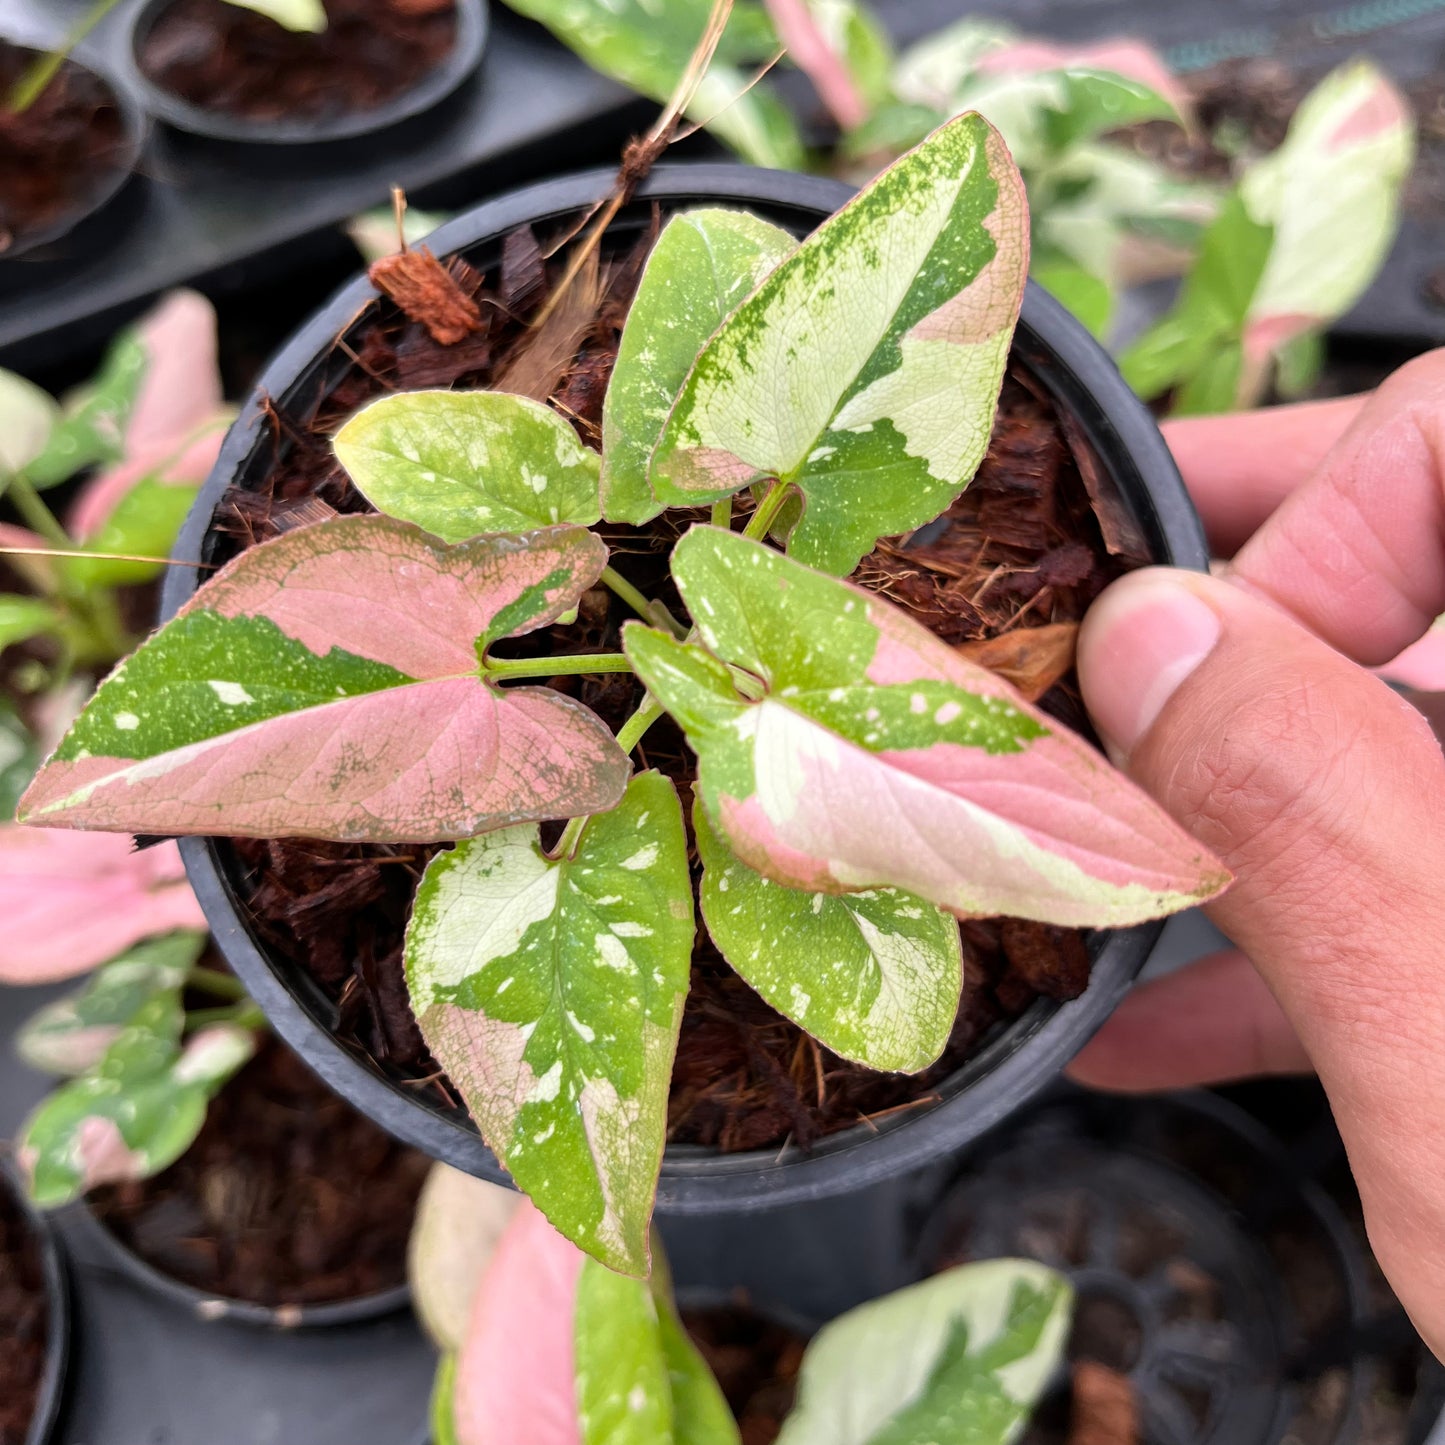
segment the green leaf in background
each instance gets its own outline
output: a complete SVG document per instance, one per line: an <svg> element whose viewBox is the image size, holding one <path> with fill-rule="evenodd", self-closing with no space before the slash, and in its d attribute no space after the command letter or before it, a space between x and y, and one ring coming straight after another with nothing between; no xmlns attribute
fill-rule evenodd
<svg viewBox="0 0 1445 1445"><path fill-rule="evenodd" d="M104 554L161 558L167 557L198 493L198 486L169 483L153 476L143 478L123 495L97 532L82 545L81 550ZM65 558L57 564L68 581L83 590L141 583L151 579L165 570L160 563L115 560L107 555L93 558Z"/></svg>
<svg viewBox="0 0 1445 1445"><path fill-rule="evenodd" d="M58 628L63 616L53 604L44 600L17 594L0 594L0 650Z"/></svg>
<svg viewBox="0 0 1445 1445"><path fill-rule="evenodd" d="M919 40L901 55L895 68L894 89L901 100L928 106L947 115L956 113L956 99L965 82L974 74L985 56L1014 42L1018 35L1012 28L992 19L966 17Z"/></svg>
<svg viewBox="0 0 1445 1445"><path fill-rule="evenodd" d="M744 212L705 208L675 216L663 230L650 255L630 309L606 397L603 422L604 456L602 480L603 510L608 519L640 525L662 511L646 477L650 456L679 392L701 348L721 323L798 244L786 231Z"/></svg>
<svg viewBox="0 0 1445 1445"><path fill-rule="evenodd" d="M327 18L322 0L228 0L229 4L256 11L291 31L317 33L323 32L327 26Z"/></svg>
<svg viewBox="0 0 1445 1445"><path fill-rule="evenodd" d="M4 490L13 474L30 469L45 452L53 432L60 423L60 409L48 393L14 372L0 369L0 493Z"/></svg>
<svg viewBox="0 0 1445 1445"><path fill-rule="evenodd" d="M1072 1307L1072 1291L1066 1279L1041 1265L1021 1260L995 1260L958 1267L858 1308L825 1326L808 1347L799 1377L798 1402L779 1436L778 1445L922 1445L967 1441L969 1445L1010 1445L1022 1432L1034 1406L1061 1359Z"/></svg>
<svg viewBox="0 0 1445 1445"><path fill-rule="evenodd" d="M845 159L853 160L878 156L899 155L920 143L947 118L943 112L928 106L902 101L885 101L877 106L865 122L851 131L842 139L841 152Z"/></svg>
<svg viewBox="0 0 1445 1445"><path fill-rule="evenodd" d="M1060 71L1064 87L1063 103L1049 120L1049 140L1057 151L1104 133L1152 120L1181 121L1181 117L1170 99L1143 81L1113 72L1082 66L1070 66Z"/></svg>
<svg viewBox="0 0 1445 1445"><path fill-rule="evenodd" d="M429 1419L431 1431L430 1445L460 1445L455 1422L454 1397L458 1355L449 1351L440 1355L429 1403Z"/></svg>
<svg viewBox="0 0 1445 1445"><path fill-rule="evenodd" d="M16 1049L23 1061L39 1071L71 1077L98 1066L121 1032L155 997L180 989L207 941L204 932L185 930L145 940L98 968L83 987L43 1007L17 1032Z"/></svg>
<svg viewBox="0 0 1445 1445"><path fill-rule="evenodd" d="M1036 253L1031 273L1033 279L1071 312L1097 338L1103 339L1113 315L1114 295L1108 284L1076 263L1063 256L1041 257Z"/></svg>
<svg viewBox="0 0 1445 1445"><path fill-rule="evenodd" d="M957 1018L963 960L957 920L915 895L890 888L838 895L788 888L770 881L741 862L718 836L700 804L693 809L697 847L705 869L700 902L709 933L731 966L766 1000L836 1054L880 1071L917 1072L937 1060Z"/></svg>
<svg viewBox="0 0 1445 1445"><path fill-rule="evenodd" d="M1315 331L1301 334L1282 344L1276 353L1276 388L1283 398L1290 400L1301 398L1317 382L1325 363L1325 345L1322 333Z"/></svg>
<svg viewBox="0 0 1445 1445"><path fill-rule="evenodd" d="M388 396L369 405L341 427L333 444L338 458L364 496L383 513L408 521L451 544L489 533L517 532L561 522L589 526L600 519L598 454L583 446L570 424L550 408L524 397L496 392L419 391Z"/></svg>
<svg viewBox="0 0 1445 1445"><path fill-rule="evenodd" d="M843 61L861 97L871 109L886 101L892 95L893 48L886 32L867 6L856 0L806 0L810 13L829 49Z"/></svg>
<svg viewBox="0 0 1445 1445"><path fill-rule="evenodd" d="M695 924L681 808L673 785L658 772L634 776L620 805L587 820L570 857L548 858L535 827L505 829L463 842L432 860L418 890L406 941L406 968L413 1010L426 1041L461 1093L488 1144L558 1231L613 1269L640 1276L648 1269L648 1224L663 1147L668 1084L690 967Z"/></svg>
<svg viewBox="0 0 1445 1445"><path fill-rule="evenodd" d="M669 505L695 505L719 499L760 480L775 478L798 485L807 502L788 549L802 561L838 574L849 573L878 540L937 517L970 480L987 446L1027 270L1027 213L1021 182L997 133L978 116L964 116L935 133L824 224L731 315L697 358L654 454L650 476L655 496Z"/></svg>
<svg viewBox="0 0 1445 1445"><path fill-rule="evenodd" d="M40 752L38 744L8 698L0 696L0 823L11 822L20 796L28 785L40 761Z"/></svg>
<svg viewBox="0 0 1445 1445"><path fill-rule="evenodd" d="M579 1431L582 1445L653 1445L674 1440L671 1382L658 1331L658 1309L652 1292L644 1282L612 1272L593 1259L584 1261L578 1281L574 1320L575 1370Z"/></svg>
<svg viewBox="0 0 1445 1445"><path fill-rule="evenodd" d="M718 1382L683 1327L669 1293L665 1295L654 1286L659 1342L668 1372L673 1410L673 1445L739 1445L739 1431Z"/></svg>
<svg viewBox="0 0 1445 1445"><path fill-rule="evenodd" d="M176 1160L190 1146L203 1123L208 1101L254 1052L255 1034L239 1025L219 1024L203 1029L181 1046L182 1014L178 988L161 992L142 1005L92 1070L62 1085L34 1111L21 1130L16 1157L28 1180L30 1195L42 1207L58 1207L98 1184L150 1177Z"/></svg>
<svg viewBox="0 0 1445 1445"><path fill-rule="evenodd" d="M513 10L541 23L591 67L661 104L669 99L686 70L711 12L710 0L667 0L662 5L648 0L506 0ZM805 157L802 141L787 109L761 86L743 93L752 77L739 67L769 59L777 48L777 37L763 7L752 0L738 0L709 71L698 88L688 115L695 121L710 122L710 129L754 165L801 170Z"/></svg>
<svg viewBox="0 0 1445 1445"><path fill-rule="evenodd" d="M121 333L111 346L96 377L65 399L63 416L58 420L43 451L25 468L27 477L39 489L51 487L89 467L118 462L123 458L125 430L141 388L150 358L138 332L133 328Z"/></svg>

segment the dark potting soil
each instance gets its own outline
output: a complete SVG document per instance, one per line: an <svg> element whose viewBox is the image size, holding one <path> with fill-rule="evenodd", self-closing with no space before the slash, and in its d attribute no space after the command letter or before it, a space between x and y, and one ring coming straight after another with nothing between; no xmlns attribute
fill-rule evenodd
<svg viewBox="0 0 1445 1445"><path fill-rule="evenodd" d="M319 402L271 415L277 457L258 490L232 490L217 512L217 527L230 538L221 558L297 525L368 507L333 459L329 436L362 404L389 391L445 386L518 390L553 404L592 445L599 443L602 399L638 273L656 235L657 217L634 248L583 274L572 298L532 332L525 327L556 278L529 229L512 235L490 283L460 260L445 268L422 250L386 265L376 279L410 311L380 301L338 347L339 379ZM949 642L1000 666L1046 708L1075 728L1088 729L1071 669L1078 618L1108 580L1143 560L1125 516L1025 370L1015 367L1006 382L990 450L975 480L943 518L911 535L882 542L855 573L855 581L892 599ZM880 1074L838 1059L769 1007L729 968L700 929L672 1084L668 1139L730 1151L810 1145L831 1132L937 1101L936 1087L999 1028L1040 998L1071 999L1086 987L1091 963L1082 933L1022 921L964 923L965 984L957 1023L942 1059L920 1076ZM402 938L413 892L433 848L236 840L247 907L266 946L314 977L340 1008L340 1038L392 1077L430 1089L449 1108L457 1104L410 1016L403 973ZM681 607L666 573L668 548L701 513L668 513L644 529L603 525L614 565L645 593ZM583 596L577 621L500 645L497 652L525 656L615 650L626 609L600 587ZM551 684L580 698L616 729L641 695L630 675L554 679ZM664 718L648 734L639 756L674 779L690 816L692 759L676 726ZM434 341L427 324L457 338L447 346Z"/></svg>
<svg viewBox="0 0 1445 1445"><path fill-rule="evenodd" d="M38 98L22 114L14 114L7 103L12 90L39 57L39 52L0 40L0 256L21 241L63 219L67 213L83 209L114 175L125 149L125 124L111 88L99 75L68 59Z"/></svg>
<svg viewBox="0 0 1445 1445"><path fill-rule="evenodd" d="M320 34L292 32L260 14L217 0L174 0L144 37L137 55L142 71L152 82L193 105L258 121L321 119L377 109L414 87L446 58L456 41L457 19L454 0L323 0L329 24Z"/></svg>
<svg viewBox="0 0 1445 1445"><path fill-rule="evenodd" d="M24 1445L37 1404L46 1362L48 1307L42 1258L34 1232L7 1188L0 1187L0 1445Z"/></svg>
<svg viewBox="0 0 1445 1445"><path fill-rule="evenodd" d="M683 1323L718 1382L739 1426L741 1445L772 1445L795 1401L797 1377L807 1342L806 1337L752 1310L744 1298L735 1303L681 1310Z"/></svg>
<svg viewBox="0 0 1445 1445"><path fill-rule="evenodd" d="M285 1309L361 1298L404 1284L407 1239L416 1200L429 1164L423 1155L396 1142L324 1086L300 1060L276 1041L266 1041L257 1056L214 1100L197 1141L178 1162L154 1178L93 1191L89 1202L101 1221L154 1268L212 1295Z"/></svg>

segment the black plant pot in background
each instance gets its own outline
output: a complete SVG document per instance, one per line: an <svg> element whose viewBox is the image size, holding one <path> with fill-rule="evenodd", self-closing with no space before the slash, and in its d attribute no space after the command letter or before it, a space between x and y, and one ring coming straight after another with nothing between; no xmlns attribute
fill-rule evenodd
<svg viewBox="0 0 1445 1445"><path fill-rule="evenodd" d="M848 1129L821 1140L810 1153L763 1151L725 1155L693 1146L667 1149L657 1199L661 1214L733 1213L850 1192L929 1163L971 1141L1014 1112L1055 1076L1112 1011L1147 959L1162 924L1093 934L1091 982L1082 997L1063 1005L1041 999L939 1087L943 1102L872 1126ZM248 925L239 862L223 840L187 839L181 845L188 872L222 953L281 1036L354 1106L401 1139L471 1174L500 1181L507 1178L462 1109L447 1111L384 1077L335 1038L337 1008L305 972L269 952ZM1170 455L1149 413L1125 386L1109 358L1063 308L1031 283L1012 353L1044 389L1131 513L1152 559L1200 569L1208 563L1204 536ZM212 516L232 484L244 488L263 476L286 443L269 432L268 403L305 404L329 392L348 363L334 344L355 327L377 293L361 276L308 322L262 372L176 545L175 558L190 563L215 559L223 538L212 531ZM613 225L608 239L619 244L636 238L656 205L669 212L709 203L745 208L805 237L853 193L836 182L727 165L658 168ZM523 224L560 228L609 192L613 174L597 172L544 183L494 200L442 226L428 242L439 257L459 253L481 270L497 266L503 237ZM169 569L161 615L167 619L195 592L201 573L190 566Z"/></svg>
<svg viewBox="0 0 1445 1445"><path fill-rule="evenodd" d="M70 1286L64 1255L48 1222L31 1205L7 1169L0 1166L0 1205L20 1215L39 1256L46 1298L45 1359L31 1420L23 1438L23 1445L44 1445L51 1439L64 1404L72 1329Z"/></svg>
<svg viewBox="0 0 1445 1445"><path fill-rule="evenodd" d="M285 118L262 120L193 104L153 81L140 65L140 49L151 30L175 0L147 0L133 14L124 51L127 78L151 113L177 131L210 140L247 145L295 147L348 141L370 145L379 135L424 115L452 95L478 68L486 45L490 22L489 0L455 0L457 21L455 43L441 63L407 90L380 106L321 118Z"/></svg>

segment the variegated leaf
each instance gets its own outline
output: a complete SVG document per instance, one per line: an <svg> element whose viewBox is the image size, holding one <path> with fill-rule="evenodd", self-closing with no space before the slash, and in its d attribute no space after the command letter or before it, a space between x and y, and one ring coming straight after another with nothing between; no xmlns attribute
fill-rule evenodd
<svg viewBox="0 0 1445 1445"><path fill-rule="evenodd" d="M1027 208L1021 181L997 132L976 114L945 124L826 222L731 315L696 360L652 459L654 495L669 505L694 505L723 497L764 478L796 483L807 503L788 545L798 559L838 574L848 574L879 537L920 525L941 513L970 480L986 449L1027 271Z"/></svg>
<svg viewBox="0 0 1445 1445"><path fill-rule="evenodd" d="M99 968L83 988L40 1009L18 1032L15 1045L21 1058L32 1067L56 1075L74 1076L96 1066L127 1024L155 995L180 988L206 942L205 932L179 931L140 943Z"/></svg>
<svg viewBox="0 0 1445 1445"><path fill-rule="evenodd" d="M620 805L587 820L571 856L552 859L542 850L536 828L513 828L471 840L433 860L419 889L406 941L406 965L413 1010L429 1046L460 1091L485 1139L557 1230L611 1267L634 1275L648 1272L647 1229L663 1147L668 1083L689 973L694 927L685 835L677 794L664 776L650 771L633 778Z"/></svg>
<svg viewBox="0 0 1445 1445"><path fill-rule="evenodd" d="M894 888L838 895L795 889L776 884L741 861L714 831L701 805L694 808L695 837L704 869L699 900L708 931L727 961L763 998L838 1055L881 1071L918 1072L940 1057L957 1015L963 975L958 921L929 902Z"/></svg>
<svg viewBox="0 0 1445 1445"><path fill-rule="evenodd" d="M28 1180L31 1195L42 1207L59 1207L99 1184L148 1177L169 1166L190 1146L203 1122L208 1101L254 1052L255 1037L247 1028L221 1023L200 1031L181 1046L182 1015L178 989L156 995L141 1007L111 1045L95 1069L61 1086L36 1109L21 1131L16 1157Z"/></svg>
<svg viewBox="0 0 1445 1445"><path fill-rule="evenodd" d="M327 29L327 15L321 0L227 0L231 4L258 12L282 26L293 31L319 33Z"/></svg>
<svg viewBox="0 0 1445 1445"><path fill-rule="evenodd" d="M23 821L106 830L415 841L448 840L521 821L590 813L617 803L631 768L604 725L586 708L550 688L496 688L483 675L485 649L492 641L544 626L572 606L605 566L606 548L591 532L566 526L445 546L409 524L364 515L297 530L243 552L104 682L21 801Z"/></svg>
<svg viewBox="0 0 1445 1445"><path fill-rule="evenodd" d="M745 212L703 208L674 217L663 230L650 255L630 310L606 397L604 412L603 510L608 519L640 525L662 511L647 479L648 463L667 417L699 351L721 323L797 244L787 232Z"/></svg>
<svg viewBox="0 0 1445 1445"><path fill-rule="evenodd" d="M1220 891L1229 873L1157 805L1084 742L1027 704L1006 682L963 658L902 612L873 595L804 567L761 544L716 528L695 527L675 548L672 571L704 646L686 644L635 623L624 628L624 646L640 678L685 730L699 760L698 792L711 819L743 861L780 884L831 894L889 886L908 890L961 915L1009 915L1068 925L1126 925L1190 906Z"/></svg>
<svg viewBox="0 0 1445 1445"><path fill-rule="evenodd" d="M674 1445L675 1437L669 1369L661 1347L656 1300L645 1282L612 1272L591 1259L585 1261L579 1276L574 1319L575 1384L582 1445Z"/></svg>
<svg viewBox="0 0 1445 1445"><path fill-rule="evenodd" d="M599 521L599 457L581 443L572 427L552 409L522 396L496 392L421 391L384 396L350 419L335 436L335 453L362 494L383 513L408 521L449 542L460 542L482 534L523 531L560 522L589 526Z"/></svg>
<svg viewBox="0 0 1445 1445"><path fill-rule="evenodd" d="M1072 1289L1065 1278L1032 1261L1002 1259L961 1266L857 1308L824 1327L808 1347L800 1374L797 1404L778 1439L778 1445L932 1445L944 1441L983 1445L1008 1445L1019 1437L1062 1356L1072 1305Z"/></svg>
<svg viewBox="0 0 1445 1445"><path fill-rule="evenodd" d="M4 491L12 475L17 472L26 472L43 453L60 419L59 407L47 392L16 373L0 368L0 492Z"/></svg>

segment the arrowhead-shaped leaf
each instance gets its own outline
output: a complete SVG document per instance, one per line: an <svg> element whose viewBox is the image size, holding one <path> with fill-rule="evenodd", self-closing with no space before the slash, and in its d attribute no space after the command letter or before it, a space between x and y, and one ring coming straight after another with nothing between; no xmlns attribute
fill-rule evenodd
<svg viewBox="0 0 1445 1445"><path fill-rule="evenodd" d="M747 213L706 208L676 216L666 225L651 253L629 312L607 394L604 412L603 506L607 519L641 525L664 509L654 496L647 475L650 457L678 394L700 350L722 322L798 244L787 232Z"/></svg>
<svg viewBox="0 0 1445 1445"><path fill-rule="evenodd" d="M788 546L800 560L840 575L849 573L880 537L921 525L941 513L971 479L986 449L1028 268L1027 207L1021 181L996 130L972 113L944 125L826 222L731 315L696 360L652 459L654 495L669 505L698 505L770 477L798 484L807 504Z"/></svg>
<svg viewBox="0 0 1445 1445"><path fill-rule="evenodd" d="M7 920L0 942L0 982L30 984L56 981L77 976L113 958L144 938L178 929L204 929L205 919L186 880L179 852L172 842L137 852L130 837L21 827L0 824L0 916Z"/></svg>
<svg viewBox="0 0 1445 1445"><path fill-rule="evenodd" d="M1002 680L964 659L897 609L862 590L810 570L759 543L720 529L696 527L676 546L672 570L705 647L686 644L634 623L624 628L624 646L641 680L684 728L699 759L699 793L712 820L744 863L791 887L834 893L891 886L918 894L959 915L1008 915L1068 925L1126 925L1192 905L1220 890L1229 874L1155 803L1078 738L1031 707Z"/></svg>
<svg viewBox="0 0 1445 1445"><path fill-rule="evenodd" d="M940 1057L957 1015L963 975L958 921L929 902L900 890L887 888L839 895L788 888L771 881L742 862L715 833L701 805L694 808L695 836L704 868L700 900L708 931L727 961L762 997L835 1053L881 1071L918 1072Z"/></svg>
<svg viewBox="0 0 1445 1445"><path fill-rule="evenodd" d="M104 682L21 801L22 820L106 830L406 841L448 840L521 821L590 813L614 805L631 768L605 726L586 708L550 688L496 688L483 679L479 657L490 642L543 626L574 605L605 566L606 547L588 531L565 526L446 547L407 523L366 515L303 528L248 550L202 587L192 601Z"/></svg>
<svg viewBox="0 0 1445 1445"><path fill-rule="evenodd" d="M561 522L589 526L600 520L598 455L581 444L574 429L552 409L524 397L495 392L422 391L389 396L378 400L349 420L335 436L335 453L360 491L382 512L417 525L450 543L484 534L522 531Z"/></svg>
<svg viewBox="0 0 1445 1445"><path fill-rule="evenodd" d="M412 1007L429 1046L460 1091L487 1142L557 1230L611 1267L636 1275L648 1272L647 1230L664 1141L666 1098L695 933L681 808L671 782L650 771L633 779L620 806L588 819L571 857L548 858L533 827L508 829L468 841L433 860L419 888L405 947Z"/></svg>
<svg viewBox="0 0 1445 1445"><path fill-rule="evenodd" d="M249 1030L228 1023L205 1028L181 1046L182 1014L178 989L171 989L144 1003L110 1046L95 1069L61 1086L40 1105L22 1129L16 1157L29 1178L32 1197L45 1208L63 1205L97 1184L149 1177L175 1161L194 1140L204 1120L208 1101L254 1052L255 1037Z"/></svg>
<svg viewBox="0 0 1445 1445"><path fill-rule="evenodd" d="M1066 1279L1041 1265L1021 1260L993 1260L959 1267L859 1307L824 1327L809 1345L800 1371L798 1402L778 1439L778 1445L930 1445L943 1441L967 1441L969 1445L1006 1445L1017 1439L1062 1356L1072 1305L1072 1290Z"/></svg>
<svg viewBox="0 0 1445 1445"><path fill-rule="evenodd" d="M204 932L179 931L140 943L99 968L83 988L42 1008L20 1029L15 1046L22 1059L33 1068L60 1075L74 1076L96 1066L125 1026L155 995L180 988L207 940Z"/></svg>

